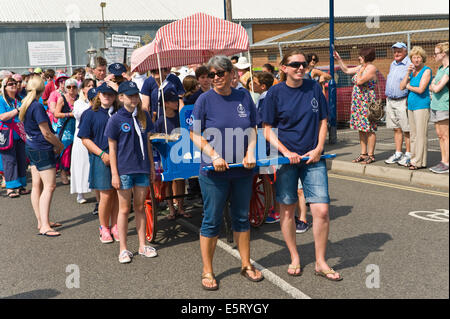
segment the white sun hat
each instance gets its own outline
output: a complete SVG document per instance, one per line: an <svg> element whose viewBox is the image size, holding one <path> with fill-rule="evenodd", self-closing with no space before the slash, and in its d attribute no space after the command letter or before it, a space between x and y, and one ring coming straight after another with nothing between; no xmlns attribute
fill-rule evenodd
<svg viewBox="0 0 450 319"><path fill-rule="evenodd" d="M238 62L235 64L233 65L235 66L239 69L241 70L249 68L251 65L248 61L246 57L242 56L243 57L239 57Z"/></svg>

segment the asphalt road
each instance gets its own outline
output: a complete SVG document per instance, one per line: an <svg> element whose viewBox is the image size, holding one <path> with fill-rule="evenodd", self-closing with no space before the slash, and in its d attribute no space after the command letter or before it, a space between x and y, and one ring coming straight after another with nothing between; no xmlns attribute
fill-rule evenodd
<svg viewBox="0 0 450 319"><path fill-rule="evenodd" d="M69 194L69 187L58 183L51 209L51 220L63 223L60 238L45 238L37 235L36 224L30 201L29 195L16 199L0 197L0 298L79 298L238 299L283 299L306 298L320 299L363 298L449 298L449 259L448 192L438 189L416 188L387 181L331 174L329 179L331 202L330 211L331 225L327 255L329 264L343 275L344 280L336 283L314 276L314 246L312 230L296 236L304 272L302 277L289 277L286 272L290 258L278 224L264 225L257 229L252 229L251 257L262 269L267 278L259 283L249 282L239 275L240 263L233 248L222 235L214 260L215 273L220 283L220 290L213 292L204 291L200 285L201 261L197 231L201 223L201 209L192 209L193 218L168 221L165 216L159 216L157 240L158 257L147 260L136 255L131 264L123 265L118 263L118 243L103 245L98 239L98 219L90 213L93 207L93 195L88 204L80 205L76 203L76 196ZM136 254L138 246L133 214L130 216L129 249Z"/></svg>

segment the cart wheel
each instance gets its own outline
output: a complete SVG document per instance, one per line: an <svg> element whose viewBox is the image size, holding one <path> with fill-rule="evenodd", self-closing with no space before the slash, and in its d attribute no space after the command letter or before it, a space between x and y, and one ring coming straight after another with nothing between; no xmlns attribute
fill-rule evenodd
<svg viewBox="0 0 450 319"><path fill-rule="evenodd" d="M229 205L230 204L228 200L225 204L224 212L223 213L224 223L226 234L228 244L229 243L233 243L233 233L231 223L231 219Z"/></svg>
<svg viewBox="0 0 450 319"><path fill-rule="evenodd" d="M157 230L156 226L157 222L157 216L159 209L158 201L155 196L154 192L153 187L149 187L149 193L148 198L145 202L146 225L146 238L150 243L154 242L156 235Z"/></svg>
<svg viewBox="0 0 450 319"><path fill-rule="evenodd" d="M267 175L256 175L253 180L253 190L251 199L250 203L249 220L252 227L258 227L262 225L266 219L269 211L272 205L272 195L270 179Z"/></svg>

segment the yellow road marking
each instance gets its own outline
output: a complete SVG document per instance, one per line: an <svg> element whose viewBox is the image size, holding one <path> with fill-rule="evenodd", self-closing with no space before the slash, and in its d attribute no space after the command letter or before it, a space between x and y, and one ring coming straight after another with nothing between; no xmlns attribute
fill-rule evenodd
<svg viewBox="0 0 450 319"><path fill-rule="evenodd" d="M411 191L426 194L440 196L445 197L449 197L449 194L447 193L429 190L426 190L418 188L407 186L383 182L372 180L363 179L359 178L329 173L328 176L333 178L346 180L364 183L368 184L381 186L393 188L397 189Z"/></svg>

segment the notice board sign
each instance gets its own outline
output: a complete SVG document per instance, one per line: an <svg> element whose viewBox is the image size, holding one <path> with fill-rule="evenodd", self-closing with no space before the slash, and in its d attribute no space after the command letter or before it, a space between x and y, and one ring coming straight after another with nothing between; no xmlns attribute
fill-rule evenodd
<svg viewBox="0 0 450 319"><path fill-rule="evenodd" d="M66 65L67 63L66 58L65 43L64 41L42 41L38 42L28 42L29 64L31 66L35 66Z"/></svg>
<svg viewBox="0 0 450 319"><path fill-rule="evenodd" d="M141 36L123 35L113 34L112 37L112 42L111 46L117 48L125 48L132 49L134 48L136 44L141 42Z"/></svg>

